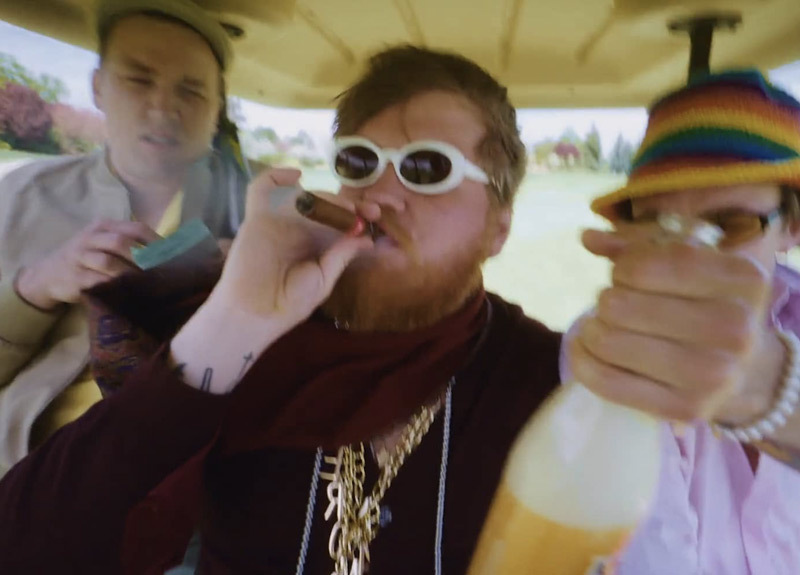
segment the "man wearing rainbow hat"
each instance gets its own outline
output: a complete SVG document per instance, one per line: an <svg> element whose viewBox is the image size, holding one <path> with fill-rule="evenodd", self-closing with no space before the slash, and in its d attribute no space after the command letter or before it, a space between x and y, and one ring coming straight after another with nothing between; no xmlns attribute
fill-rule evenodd
<svg viewBox="0 0 800 575"><path fill-rule="evenodd" d="M776 260L800 241L800 102L773 86L757 71L739 70L705 75L661 99L652 107L648 128L626 187L595 200L591 208L615 224L615 232L586 231L582 239L587 249L613 261L613 286L600 294L595 312L573 326L566 350L570 368L576 379L606 398L688 425L663 424L661 483L650 513L619 560L618 575L658 574L777 575L800 573L800 413L798 409L800 308L800 275ZM641 241L646 222L664 223L667 214L715 224L723 233L715 249L696 242Z"/></svg>

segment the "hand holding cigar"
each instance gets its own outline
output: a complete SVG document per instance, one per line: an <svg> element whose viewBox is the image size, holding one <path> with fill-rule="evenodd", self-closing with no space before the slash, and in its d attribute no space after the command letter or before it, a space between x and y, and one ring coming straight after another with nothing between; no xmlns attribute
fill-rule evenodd
<svg viewBox="0 0 800 575"><path fill-rule="evenodd" d="M308 192L303 192L297 199L295 205L298 212L305 217L320 224L325 225L352 236L359 236L370 232L371 227L359 216L348 210Z"/></svg>

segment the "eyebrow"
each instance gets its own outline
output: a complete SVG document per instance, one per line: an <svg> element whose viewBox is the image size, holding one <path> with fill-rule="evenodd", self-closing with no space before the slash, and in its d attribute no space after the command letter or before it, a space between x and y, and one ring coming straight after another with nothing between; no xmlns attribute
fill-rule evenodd
<svg viewBox="0 0 800 575"><path fill-rule="evenodd" d="M128 56L125 56L122 61L123 66L133 71L145 74L156 74L156 70ZM201 88L207 87L206 82L198 78L186 76L181 79L181 83L190 87Z"/></svg>
<svg viewBox="0 0 800 575"><path fill-rule="evenodd" d="M152 73L156 71L154 69L134 59L126 56L122 60L122 65L132 70L144 73Z"/></svg>

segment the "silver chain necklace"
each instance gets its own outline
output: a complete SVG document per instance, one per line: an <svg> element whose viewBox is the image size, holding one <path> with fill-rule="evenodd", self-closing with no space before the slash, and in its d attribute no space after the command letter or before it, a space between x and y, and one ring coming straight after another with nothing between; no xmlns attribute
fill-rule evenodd
<svg viewBox="0 0 800 575"><path fill-rule="evenodd" d="M450 433L452 414L452 390L455 383L454 376L448 383L445 399L442 446L439 477L435 544L434 575L442 575L442 550L444 511L446 491L447 470L449 455ZM307 558L319 485L320 473L323 457L323 449L317 448L306 510L306 515L295 575L303 575Z"/></svg>

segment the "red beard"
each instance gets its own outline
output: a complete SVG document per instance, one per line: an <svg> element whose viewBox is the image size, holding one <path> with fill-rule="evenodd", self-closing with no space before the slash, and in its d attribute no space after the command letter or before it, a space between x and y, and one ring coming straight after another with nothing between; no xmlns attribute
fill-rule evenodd
<svg viewBox="0 0 800 575"><path fill-rule="evenodd" d="M482 265L489 255L490 229L443 262L421 262L415 257L408 257L409 264L401 270L382 267L379 262L371 262L364 265L351 265L342 275L328 300L322 305L322 313L355 331L405 332L430 326L461 308L482 286Z"/></svg>

